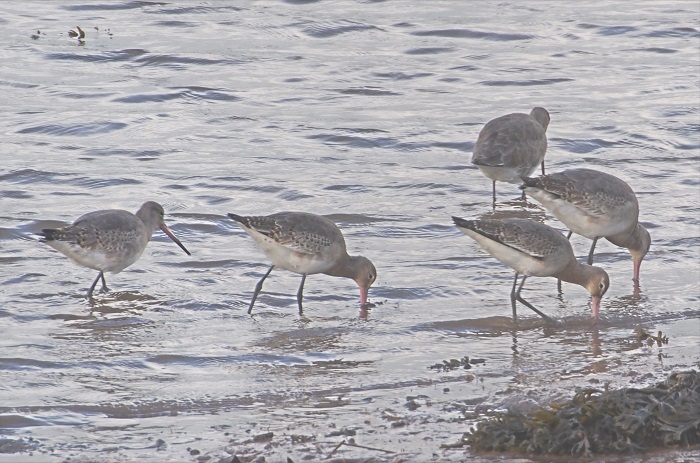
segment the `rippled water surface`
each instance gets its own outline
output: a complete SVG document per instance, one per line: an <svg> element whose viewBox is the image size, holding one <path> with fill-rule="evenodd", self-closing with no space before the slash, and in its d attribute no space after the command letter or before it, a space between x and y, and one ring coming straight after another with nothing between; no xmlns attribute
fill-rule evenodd
<svg viewBox="0 0 700 463"><path fill-rule="evenodd" d="M3 94L0 184L0 461L194 461L204 455L216 460L231 453L272 462L343 458L382 462L398 455L405 461L477 461L465 449L441 450L495 408L524 408L571 396L576 387L647 385L676 370L698 367L700 335L700 138L699 83L700 7L696 1L593 2L515 1L288 1L249 2L29 1L0 3L0 90ZM491 205L491 182L469 163L475 138L486 121L509 112L527 112L537 104L550 110L548 170L585 166L616 174L634 187L653 245L642 266L641 291L634 292L629 252L601 240L596 260L612 277L598 326L591 327L589 297L583 288L565 284L559 294L555 279L529 279L523 295L563 324L551 329L523 307L518 330L510 322L511 272L451 225L450 216L522 216L565 228L531 200L522 202L516 185L499 184L496 208ZM249 237L226 217L226 213L265 214L283 210L302 210L330 216L344 231L350 253L371 257L380 275L369 296L375 306L363 314L354 282L315 274L306 280L304 317L298 315L295 296L300 276L273 271L251 317L245 314L254 286L269 265ZM112 207L135 211L147 199L162 203L171 229L193 253L189 258L158 230L140 261L118 275L106 275L112 291L89 303L82 298L95 275L36 240L40 229L67 224L86 212ZM469 370L437 371L429 366L466 355L486 360ZM669 336L668 346L640 347L634 336L635 327ZM585 256L591 242L578 236L571 241L578 256ZM66 34L77 25L87 33L82 43ZM364 447L335 446L347 438Z"/></svg>

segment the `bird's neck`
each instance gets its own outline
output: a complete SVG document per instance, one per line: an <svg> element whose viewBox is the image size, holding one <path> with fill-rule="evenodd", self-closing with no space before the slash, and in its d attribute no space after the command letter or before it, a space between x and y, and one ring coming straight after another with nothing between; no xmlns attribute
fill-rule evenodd
<svg viewBox="0 0 700 463"><path fill-rule="evenodd" d="M577 262L575 266L569 266L560 273L555 276L564 281L582 286L586 288L588 282L594 277L595 267Z"/></svg>
<svg viewBox="0 0 700 463"><path fill-rule="evenodd" d="M158 224L152 220L149 220L149 216L142 216L137 213L137 216L145 226L148 238L150 241L150 239L155 231L155 230L159 228Z"/></svg>
<svg viewBox="0 0 700 463"><path fill-rule="evenodd" d="M331 276L350 278L354 278L356 270L357 261L354 256L348 256L346 253L342 258L338 259L334 266L324 273Z"/></svg>
<svg viewBox="0 0 700 463"><path fill-rule="evenodd" d="M607 240L617 246L623 247L628 249L641 250L644 246L645 229L638 222L636 226L619 234L606 237Z"/></svg>

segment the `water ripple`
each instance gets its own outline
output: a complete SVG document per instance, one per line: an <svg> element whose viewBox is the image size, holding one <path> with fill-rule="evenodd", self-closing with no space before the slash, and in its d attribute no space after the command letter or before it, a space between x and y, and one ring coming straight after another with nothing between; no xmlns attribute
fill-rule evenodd
<svg viewBox="0 0 700 463"><path fill-rule="evenodd" d="M425 77L429 77L435 74L431 73L423 72L415 73L393 72L382 72L372 74L376 77L398 81L405 80L411 80Z"/></svg>
<svg viewBox="0 0 700 463"><path fill-rule="evenodd" d="M70 11L99 11L122 10L138 9L146 7L157 6L164 6L169 4L164 2L142 1L129 1L131 2L119 3L109 3L86 5L65 5L60 8Z"/></svg>
<svg viewBox="0 0 700 463"><path fill-rule="evenodd" d="M186 56L171 54L149 54L134 60L142 66L156 66L171 67L175 68L193 64L196 65L226 65L239 64L243 61L229 60L231 59L214 59L199 57Z"/></svg>
<svg viewBox="0 0 700 463"><path fill-rule="evenodd" d="M690 27L679 27L675 28L661 30L657 30L641 35L644 37L675 37L692 38L696 38L700 37L700 30Z"/></svg>
<svg viewBox="0 0 700 463"><path fill-rule="evenodd" d="M478 83L486 86L535 86L548 85L560 83L573 81L575 79L569 78L549 78L547 79L535 79L519 81L511 80L498 80L482 81Z"/></svg>
<svg viewBox="0 0 700 463"><path fill-rule="evenodd" d="M397 141L396 139L388 137L378 137L372 138L368 137L333 134L316 134L307 136L308 139L322 140L325 144L334 145L345 145L357 148L366 148L387 147L396 145Z"/></svg>
<svg viewBox="0 0 700 463"><path fill-rule="evenodd" d="M402 94L399 93L381 89L377 87L358 87L360 88L337 89L333 90L341 94L354 95L377 96L398 96Z"/></svg>
<svg viewBox="0 0 700 463"><path fill-rule="evenodd" d="M304 33L315 38L328 38L347 33L371 30L379 30L375 26L349 20L343 20L341 21L326 23L313 23L306 26L303 30Z"/></svg>
<svg viewBox="0 0 700 463"><path fill-rule="evenodd" d="M483 39L497 41L506 41L529 40L535 38L537 36L525 34L502 33L478 31L467 29L445 29L441 30L421 31L410 32L412 35L421 36L431 36L451 38L470 38Z"/></svg>
<svg viewBox="0 0 700 463"><path fill-rule="evenodd" d="M125 61L133 59L147 54L147 51L142 49L123 49L125 50L113 51L92 52L88 54L72 53L60 52L62 53L48 53L44 56L50 60L70 60L88 62L100 62L104 61L108 62Z"/></svg>
<svg viewBox="0 0 700 463"><path fill-rule="evenodd" d="M599 139L590 139L568 140L557 139L557 145L570 152L580 154L590 153L603 148L608 148L616 145L618 143Z"/></svg>
<svg viewBox="0 0 700 463"><path fill-rule="evenodd" d="M454 49L449 47L425 47L421 48L417 48L405 51L406 54L411 55L437 54L442 53L446 53L454 51Z"/></svg>
<svg viewBox="0 0 700 463"><path fill-rule="evenodd" d="M35 126L22 129L17 131L17 133L24 134L38 134L54 136L78 136L82 137L108 133L120 130L127 127L127 123L113 122L95 122L97 123L74 124L70 125L50 124Z"/></svg>
<svg viewBox="0 0 700 463"><path fill-rule="evenodd" d="M630 26L604 26L599 28L598 34L609 36L612 35L617 35L626 34L638 30L636 27Z"/></svg>
<svg viewBox="0 0 700 463"><path fill-rule="evenodd" d="M218 14L222 13L243 11L245 9L235 6L220 6L199 5L195 6L177 6L169 8L163 8L151 13L160 15L165 14L172 14L176 15L181 14L185 15L194 14ZM170 6L169 4L162 4Z"/></svg>

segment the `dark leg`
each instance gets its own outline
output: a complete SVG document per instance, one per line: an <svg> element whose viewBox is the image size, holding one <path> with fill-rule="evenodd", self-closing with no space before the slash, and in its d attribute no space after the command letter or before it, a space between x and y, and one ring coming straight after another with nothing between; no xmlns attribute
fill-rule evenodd
<svg viewBox="0 0 700 463"><path fill-rule="evenodd" d="M599 238L600 237L595 237L593 240L593 242L591 248L589 252L587 263L588 265L592 265L593 261L593 257L594 251L597 241Z"/></svg>
<svg viewBox="0 0 700 463"><path fill-rule="evenodd" d="M301 283L298 290L297 295L297 299L299 310L299 315L303 315L302 305L303 293L303 289L305 281L307 275L303 273Z"/></svg>
<svg viewBox="0 0 700 463"><path fill-rule="evenodd" d="M554 320L542 312L537 309L532 305L521 297L520 293L527 278L527 276L524 276L522 281L514 295L512 293L511 297L518 301L522 303L529 308L539 315L549 323L556 324Z"/></svg>
<svg viewBox="0 0 700 463"><path fill-rule="evenodd" d="M516 271L511 294L510 293L511 299L512 307L513 319L514 321L517 325L517 320L516 299L516 288L519 274Z"/></svg>
<svg viewBox="0 0 700 463"><path fill-rule="evenodd" d="M100 274L102 282L102 290L106 292L107 291L109 291L109 288L107 287L103 272L100 272Z"/></svg>
<svg viewBox="0 0 700 463"><path fill-rule="evenodd" d="M251 314L252 310L253 307L259 293L261 291L264 280L265 280L274 268L274 265L272 265L267 272L259 281L256 285L253 297L250 303L248 311L248 314Z"/></svg>
<svg viewBox="0 0 700 463"><path fill-rule="evenodd" d="M570 239L573 233L572 229L571 231L570 229L567 235L567 240L571 240Z"/></svg>
<svg viewBox="0 0 700 463"><path fill-rule="evenodd" d="M492 181L493 197L493 205L495 209L496 201L496 181L494 180Z"/></svg>
<svg viewBox="0 0 700 463"><path fill-rule="evenodd" d="M102 271L101 270L97 277L92 284L88 291L86 295L86 299L92 299L92 295L97 283L102 279L103 281L103 286L104 284L104 276Z"/></svg>
<svg viewBox="0 0 700 463"><path fill-rule="evenodd" d="M542 160L541 167L542 175L545 175L545 165L544 160Z"/></svg>

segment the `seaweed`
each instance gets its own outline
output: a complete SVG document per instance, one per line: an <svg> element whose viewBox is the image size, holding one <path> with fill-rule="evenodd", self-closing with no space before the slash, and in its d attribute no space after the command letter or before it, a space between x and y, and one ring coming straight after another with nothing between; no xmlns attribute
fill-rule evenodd
<svg viewBox="0 0 700 463"><path fill-rule="evenodd" d="M503 413L478 424L462 437L461 444L470 446L473 451L507 452L531 455L559 455L590 456L596 454L623 453L640 453L656 448L676 448L700 444L700 373L693 371L672 373L665 381L648 388L627 388L611 391L592 389L581 390L567 403L550 405L529 415L518 413Z"/></svg>
<svg viewBox="0 0 700 463"><path fill-rule="evenodd" d="M451 371L458 368L467 369L471 369L473 365L486 363L486 359L476 358L472 359L471 360L469 356L465 356L460 359L453 358L449 360L443 360L442 363L436 363L428 368L439 371Z"/></svg>

